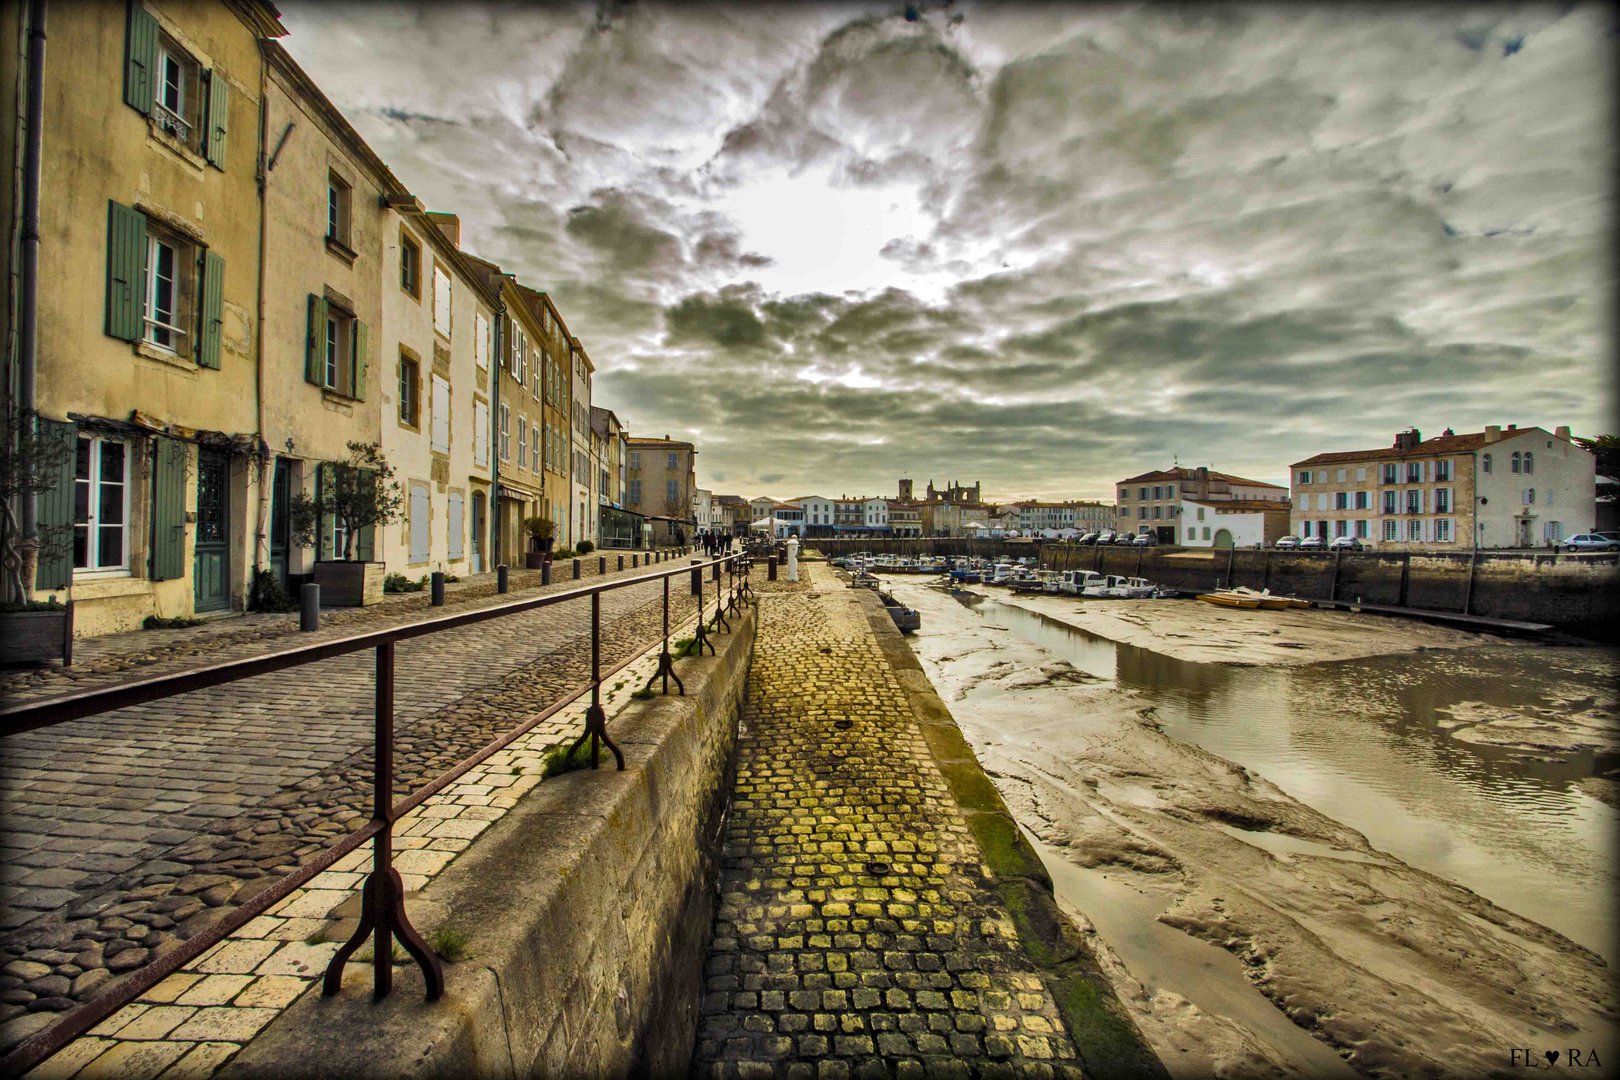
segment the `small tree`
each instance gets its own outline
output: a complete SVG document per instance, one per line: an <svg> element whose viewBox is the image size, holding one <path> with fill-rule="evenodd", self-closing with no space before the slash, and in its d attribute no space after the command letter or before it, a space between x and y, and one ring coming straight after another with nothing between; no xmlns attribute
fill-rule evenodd
<svg viewBox="0 0 1620 1080"><path fill-rule="evenodd" d="M49 531L41 528L38 536L31 540L23 537L17 510L23 501L54 490L73 449L61 435L38 431L35 423L25 422L18 411L9 407L5 415L3 442L0 446L0 570L3 574L3 591L0 602L22 604L31 600L38 555L59 553L71 541L71 529L65 530L65 535L48 535Z"/></svg>
<svg viewBox="0 0 1620 1080"><path fill-rule="evenodd" d="M389 524L399 519L403 498L402 489L394 478L395 472L377 443L348 442L348 461L330 462L332 483L320 486L317 499L300 491L290 502L291 536L300 546L315 544L320 520L328 516L344 528L344 543L341 560L352 560L359 533L365 528Z"/></svg>
<svg viewBox="0 0 1620 1080"><path fill-rule="evenodd" d="M544 550L550 541L554 540L555 534L555 522L549 517L538 515L527 517L523 522L523 526L528 533L536 550Z"/></svg>
<svg viewBox="0 0 1620 1080"><path fill-rule="evenodd" d="M1573 442L1596 455L1596 498L1600 501L1620 500L1620 438L1610 433L1589 438L1575 438Z"/></svg>

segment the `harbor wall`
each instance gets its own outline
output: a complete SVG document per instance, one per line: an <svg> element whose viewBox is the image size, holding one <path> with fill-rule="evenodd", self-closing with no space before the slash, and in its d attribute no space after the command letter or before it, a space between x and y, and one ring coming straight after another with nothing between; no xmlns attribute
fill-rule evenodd
<svg viewBox="0 0 1620 1080"><path fill-rule="evenodd" d="M830 556L858 551L910 555L1038 556L1044 568L1094 570L1101 573L1143 577L1159 585L1191 592L1243 585L1307 599L1352 601L1549 624L1576 631L1612 636L1620 618L1620 557L1613 554L1539 554L1531 552L1309 552L1249 549L1199 550L1173 548L1089 547L1068 544L953 539L808 541L808 545Z"/></svg>

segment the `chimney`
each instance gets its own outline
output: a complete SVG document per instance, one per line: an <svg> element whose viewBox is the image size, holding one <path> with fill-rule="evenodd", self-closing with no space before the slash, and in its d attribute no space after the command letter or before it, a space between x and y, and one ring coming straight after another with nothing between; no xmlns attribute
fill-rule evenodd
<svg viewBox="0 0 1620 1080"><path fill-rule="evenodd" d="M1506 426L1508 431L1516 431L1517 429L1516 424L1510 424Z"/></svg>
<svg viewBox="0 0 1620 1080"><path fill-rule="evenodd" d="M1571 430L1569 426L1558 426L1555 430L1555 436L1560 439L1567 441L1571 441Z"/></svg>
<svg viewBox="0 0 1620 1080"><path fill-rule="evenodd" d="M1421 432L1414 427L1403 432L1397 433L1394 444L1394 449L1401 451L1409 451L1416 448L1421 441Z"/></svg>
<svg viewBox="0 0 1620 1080"><path fill-rule="evenodd" d="M456 214L445 212L429 212L427 216L431 219L447 237L453 245L459 248L460 227L459 218Z"/></svg>
<svg viewBox="0 0 1620 1080"><path fill-rule="evenodd" d="M1486 444L1493 443L1500 440L1502 436L1502 430L1500 425L1487 425L1484 430L1484 440Z"/></svg>
<svg viewBox="0 0 1620 1080"><path fill-rule="evenodd" d="M1453 429L1448 427L1442 432L1443 436L1448 437L1454 436L1455 433Z"/></svg>

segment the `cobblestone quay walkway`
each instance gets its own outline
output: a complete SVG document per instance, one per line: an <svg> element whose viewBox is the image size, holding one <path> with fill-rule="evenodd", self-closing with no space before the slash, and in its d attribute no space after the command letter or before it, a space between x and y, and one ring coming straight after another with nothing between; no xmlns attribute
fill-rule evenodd
<svg viewBox="0 0 1620 1080"><path fill-rule="evenodd" d="M738 755L738 771L723 853L721 892L707 964L695 1073L715 1078L1080 1077L1076 1053L1043 980L1018 949L1013 922L986 877L978 848L933 759L904 692L877 644L862 602L823 564L809 563L809 587L764 593Z"/></svg>

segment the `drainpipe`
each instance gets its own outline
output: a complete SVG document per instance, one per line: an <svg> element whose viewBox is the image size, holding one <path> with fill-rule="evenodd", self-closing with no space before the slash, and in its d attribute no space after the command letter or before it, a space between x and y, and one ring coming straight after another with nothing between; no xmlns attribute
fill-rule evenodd
<svg viewBox="0 0 1620 1080"><path fill-rule="evenodd" d="M257 292L255 326L255 399L260 485L253 555L253 580L250 584L250 593L267 556L269 518L273 493L273 458L265 437L265 390L264 326L266 299L265 281L268 174L270 170L266 154L268 123L268 60L261 48L259 136L256 172L256 184L259 206L259 219L257 258Z"/></svg>
<svg viewBox="0 0 1620 1080"><path fill-rule="evenodd" d="M28 13L29 29L27 64L27 104L22 199L22 246L20 276L17 401L21 435L34 430L36 417L38 268L40 241L40 212L39 201L42 161L44 68L46 40L46 0L31 0ZM22 542L26 547L37 543L37 509L35 497L25 495L20 501ZM26 596L32 592L32 581L21 583Z"/></svg>
<svg viewBox="0 0 1620 1080"><path fill-rule="evenodd" d="M502 331L506 309L503 299L498 299L495 311L492 352L490 370L492 379L490 425L490 452L492 483L488 524L491 532L490 555L490 569L501 563L501 540L502 536L499 488L500 484L500 445L499 441L500 389L500 373L505 362Z"/></svg>

